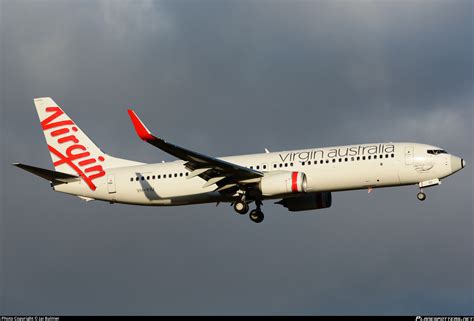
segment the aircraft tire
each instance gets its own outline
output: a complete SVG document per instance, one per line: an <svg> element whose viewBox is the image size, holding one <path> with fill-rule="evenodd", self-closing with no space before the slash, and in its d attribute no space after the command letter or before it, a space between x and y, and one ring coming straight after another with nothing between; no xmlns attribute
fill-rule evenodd
<svg viewBox="0 0 474 321"><path fill-rule="evenodd" d="M256 210L252 210L250 213L249 217L253 222L257 223L261 223L264 219L264 215L262 211Z"/></svg>
<svg viewBox="0 0 474 321"><path fill-rule="evenodd" d="M238 201L234 203L234 210L238 213L242 215L246 214L248 212L249 208L248 204L246 202L240 201Z"/></svg>
<svg viewBox="0 0 474 321"><path fill-rule="evenodd" d="M423 201L426 199L426 194L422 192L418 192L420 193L417 193L417 196L418 200Z"/></svg>

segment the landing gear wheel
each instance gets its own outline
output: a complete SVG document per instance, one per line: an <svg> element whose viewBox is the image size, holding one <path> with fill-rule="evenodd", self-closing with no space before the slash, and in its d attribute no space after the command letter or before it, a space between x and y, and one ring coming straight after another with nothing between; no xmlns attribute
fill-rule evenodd
<svg viewBox="0 0 474 321"><path fill-rule="evenodd" d="M238 213L243 215L247 213L249 209L249 207L247 203L243 201L236 201L234 204L234 210Z"/></svg>
<svg viewBox="0 0 474 321"><path fill-rule="evenodd" d="M418 192L420 193L417 193L417 196L418 200L423 201L426 199L426 194L422 192Z"/></svg>
<svg viewBox="0 0 474 321"><path fill-rule="evenodd" d="M256 223L261 223L264 219L264 213L259 210L252 210L249 216L252 221Z"/></svg>

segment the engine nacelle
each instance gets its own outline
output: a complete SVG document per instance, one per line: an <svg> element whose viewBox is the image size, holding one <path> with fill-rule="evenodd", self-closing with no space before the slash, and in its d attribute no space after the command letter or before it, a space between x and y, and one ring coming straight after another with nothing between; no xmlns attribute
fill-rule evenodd
<svg viewBox="0 0 474 321"><path fill-rule="evenodd" d="M316 192L318 193L313 193L303 196L299 197L285 198L276 203L282 205L290 211L301 211L312 210L316 209L329 208L332 204L332 197L331 192Z"/></svg>
<svg viewBox="0 0 474 321"><path fill-rule="evenodd" d="M307 183L305 174L301 172L271 172L266 174L261 180L259 184L259 188L263 196L270 196L287 194L296 193L306 192L306 185Z"/></svg>

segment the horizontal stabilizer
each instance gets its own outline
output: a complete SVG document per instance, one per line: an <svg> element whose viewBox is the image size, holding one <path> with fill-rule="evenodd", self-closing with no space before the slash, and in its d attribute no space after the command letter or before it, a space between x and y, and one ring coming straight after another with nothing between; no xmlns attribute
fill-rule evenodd
<svg viewBox="0 0 474 321"><path fill-rule="evenodd" d="M18 163L13 163L13 165L29 172L42 178L52 182L68 183L73 181L80 180L80 177L73 175L55 171L50 170L32 166Z"/></svg>

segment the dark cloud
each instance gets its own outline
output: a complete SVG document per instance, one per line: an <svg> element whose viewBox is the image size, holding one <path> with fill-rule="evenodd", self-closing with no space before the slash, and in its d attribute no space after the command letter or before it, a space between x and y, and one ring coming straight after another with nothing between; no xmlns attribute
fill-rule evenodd
<svg viewBox="0 0 474 321"><path fill-rule="evenodd" d="M118 1L33 2L8 0L1 3L1 220L0 308L3 313L116 314L473 314L473 293L472 170L468 168L428 191L428 200L422 204L415 199L415 187L336 193L332 209L295 215L269 202L265 203L266 222L257 226L224 205L199 205L192 207L152 208L84 202L67 195L53 194L44 182L9 165L14 161L51 166L33 105L33 97L52 96L96 143L113 155L149 162L173 159L136 138L125 111L132 105L151 127L173 142L216 156L260 152L266 147L275 150L381 141L415 141L442 146L472 163L473 49L472 1L369 2L297 1Z"/></svg>

